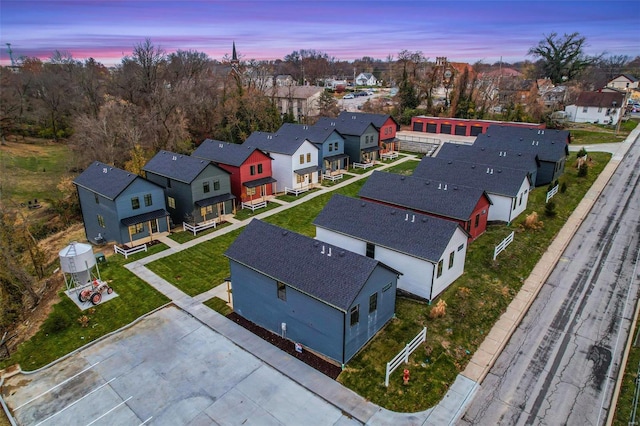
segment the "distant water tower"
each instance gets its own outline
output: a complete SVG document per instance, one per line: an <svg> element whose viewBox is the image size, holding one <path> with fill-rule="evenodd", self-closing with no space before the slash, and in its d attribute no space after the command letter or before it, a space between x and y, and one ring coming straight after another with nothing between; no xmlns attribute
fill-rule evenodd
<svg viewBox="0 0 640 426"><path fill-rule="evenodd" d="M60 263L64 276L67 290L73 290L84 286L92 280L93 270L95 268L99 280L99 271L97 267L96 260L91 245L76 242L72 242L59 252Z"/></svg>

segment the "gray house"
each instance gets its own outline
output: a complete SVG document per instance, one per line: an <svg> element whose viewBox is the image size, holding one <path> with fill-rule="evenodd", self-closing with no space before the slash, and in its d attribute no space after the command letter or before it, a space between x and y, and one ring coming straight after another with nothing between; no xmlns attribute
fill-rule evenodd
<svg viewBox="0 0 640 426"><path fill-rule="evenodd" d="M345 141L345 147L344 152L349 155L351 163L365 163L372 162L378 159L378 154L380 147L378 142L379 138L379 132L370 120L367 120L355 113L343 112L336 118L321 117L315 125L324 128L331 128L335 129L341 134Z"/></svg>
<svg viewBox="0 0 640 426"><path fill-rule="evenodd" d="M266 329L278 334L286 334L287 338L344 365L393 317L395 308L395 297L398 272L377 261L258 220L253 220L229 247L225 254L229 259L235 312Z"/></svg>
<svg viewBox="0 0 640 426"><path fill-rule="evenodd" d="M404 209L335 194L313 222L316 227L316 239L323 241L380 261L404 274L398 279L398 288L428 300L434 299L463 273L466 255L468 234L455 222L417 213Z"/></svg>
<svg viewBox="0 0 640 426"><path fill-rule="evenodd" d="M201 223L213 220L221 221L224 215L233 214L235 196L231 195L230 173L206 160L189 156L166 151L159 151L143 168L146 174L146 178L164 188L166 199L166 204L172 220L176 225L183 222L194 223Z"/></svg>
<svg viewBox="0 0 640 426"><path fill-rule="evenodd" d="M166 209L163 188L133 173L98 162L94 162L74 180L77 190L82 213L86 237L91 243L101 243L109 241L114 241L119 244L128 244L133 246L152 239L154 234L168 232L169 228L168 213Z"/></svg>
<svg viewBox="0 0 640 426"><path fill-rule="evenodd" d="M491 125L484 134L479 134L473 146L502 151L509 151L516 150L523 153L528 152L536 155L538 160L538 169L535 182L536 186L547 185L557 179L563 174L566 161L569 154L568 145L570 141L570 132L562 130L521 128L507 126Z"/></svg>

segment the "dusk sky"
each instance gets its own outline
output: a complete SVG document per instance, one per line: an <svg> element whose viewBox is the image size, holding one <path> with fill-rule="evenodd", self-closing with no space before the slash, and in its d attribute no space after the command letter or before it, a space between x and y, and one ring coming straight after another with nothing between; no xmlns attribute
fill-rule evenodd
<svg viewBox="0 0 640 426"><path fill-rule="evenodd" d="M9 65L6 43L11 43L14 57L35 56L45 60L56 50L68 52L80 60L92 57L108 66L120 63L123 56L131 54L134 45L148 38L169 53L178 50L199 50L218 60L230 53L233 40L242 59L280 59L295 50L316 49L340 60L351 60L365 56L383 59L402 50L419 51L432 60L437 56L445 56L452 61L495 63L501 59L511 62L527 59L527 51L547 34L556 32L560 34L578 32L587 38L586 54L622 54L634 57L640 55L640 1L520 1L433 1L429 0L395 1L352 0L348 1L283 1L273 0L251 1L174 1L158 0L128 1L106 0L0 0L0 64Z"/></svg>

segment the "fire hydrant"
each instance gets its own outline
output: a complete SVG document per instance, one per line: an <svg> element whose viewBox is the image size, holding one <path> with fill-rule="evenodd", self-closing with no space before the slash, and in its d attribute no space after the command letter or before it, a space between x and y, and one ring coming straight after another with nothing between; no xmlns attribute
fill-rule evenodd
<svg viewBox="0 0 640 426"><path fill-rule="evenodd" d="M404 381L404 385L407 385L409 381L410 377L410 371L408 369L404 369L403 380Z"/></svg>

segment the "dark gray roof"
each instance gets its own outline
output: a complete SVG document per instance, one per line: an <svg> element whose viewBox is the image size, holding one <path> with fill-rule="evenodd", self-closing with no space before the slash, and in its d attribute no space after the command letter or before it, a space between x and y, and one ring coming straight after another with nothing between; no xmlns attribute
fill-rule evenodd
<svg viewBox="0 0 640 426"><path fill-rule="evenodd" d="M396 125L397 128L398 124L397 122L391 115L385 114L366 113L360 112L353 112L343 111L338 115L338 119L351 119L354 115L360 120L368 121L372 123L376 128L380 129L385 123L390 117Z"/></svg>
<svg viewBox="0 0 640 426"><path fill-rule="evenodd" d="M513 197L517 196L522 184L526 178L531 185L529 173L525 170L494 167L457 160L442 159L435 157L424 157L414 171L413 176L424 179L446 182L456 185L468 186L482 189L488 193Z"/></svg>
<svg viewBox="0 0 640 426"><path fill-rule="evenodd" d="M167 211L163 209L153 211L121 219L121 223L126 226L147 222L151 220L163 218L170 215Z"/></svg>
<svg viewBox="0 0 640 426"><path fill-rule="evenodd" d="M411 176L407 176L378 171L374 171L363 186L358 195L369 199L387 203L410 209L464 221L469 220L478 202L485 193L482 189L450 184L441 182L426 180Z"/></svg>
<svg viewBox="0 0 640 426"><path fill-rule="evenodd" d="M315 126L330 128L335 128L341 135L358 136L358 137L364 134L367 129L371 126L375 127L371 121L358 116L357 113L347 113L350 115L344 115L342 112L339 117L335 118L322 117L316 122Z"/></svg>
<svg viewBox="0 0 640 426"><path fill-rule="evenodd" d="M279 227L254 218L225 252L225 256L231 259L343 311L347 311L377 266L382 264L375 260Z"/></svg>
<svg viewBox="0 0 640 426"><path fill-rule="evenodd" d="M246 144L256 147L264 151L278 153L288 155L293 155L306 140L305 136L290 136L285 134L281 135L277 133L262 132L256 131L251 134L245 141L243 145Z"/></svg>
<svg viewBox="0 0 640 426"><path fill-rule="evenodd" d="M86 170L74 179L74 183L79 186L113 200L133 182L139 176L133 173L101 163L97 161L88 166Z"/></svg>
<svg viewBox="0 0 640 426"><path fill-rule="evenodd" d="M200 145L192 154L192 156L205 159L215 163L217 163L239 167L247 160L252 153L259 149L248 144L235 144L216 140L206 139Z"/></svg>
<svg viewBox="0 0 640 426"><path fill-rule="evenodd" d="M441 259L446 248L454 234L459 225L455 222L409 211L401 208L388 206L377 203L339 195L334 195L313 222L316 226L324 228L419 258L435 263Z"/></svg>
<svg viewBox="0 0 640 426"><path fill-rule="evenodd" d="M300 124L284 123L276 133L277 134L282 137L293 138L306 139L315 144L323 144L334 132L341 137L342 137L336 129L332 127L321 126L313 125L314 126Z"/></svg>
<svg viewBox="0 0 640 426"><path fill-rule="evenodd" d="M180 154L162 150L148 161L143 168L144 171L149 172L189 184L208 166L215 167L208 161L203 159Z"/></svg>
<svg viewBox="0 0 640 426"><path fill-rule="evenodd" d="M466 161L471 161L477 164L489 165L495 167L505 167L526 170L533 174L538 168L537 154L534 152L519 150L517 145L501 149L495 149L491 147L486 147L478 145L464 145L452 143L443 143L438 152L436 157L446 159Z"/></svg>
<svg viewBox="0 0 640 426"><path fill-rule="evenodd" d="M490 125L485 133L478 135L473 146L481 146L496 150L516 148L518 151L535 153L541 161L547 161L556 162L568 155L568 144L570 140L570 132L562 130L521 128L508 126Z"/></svg>

